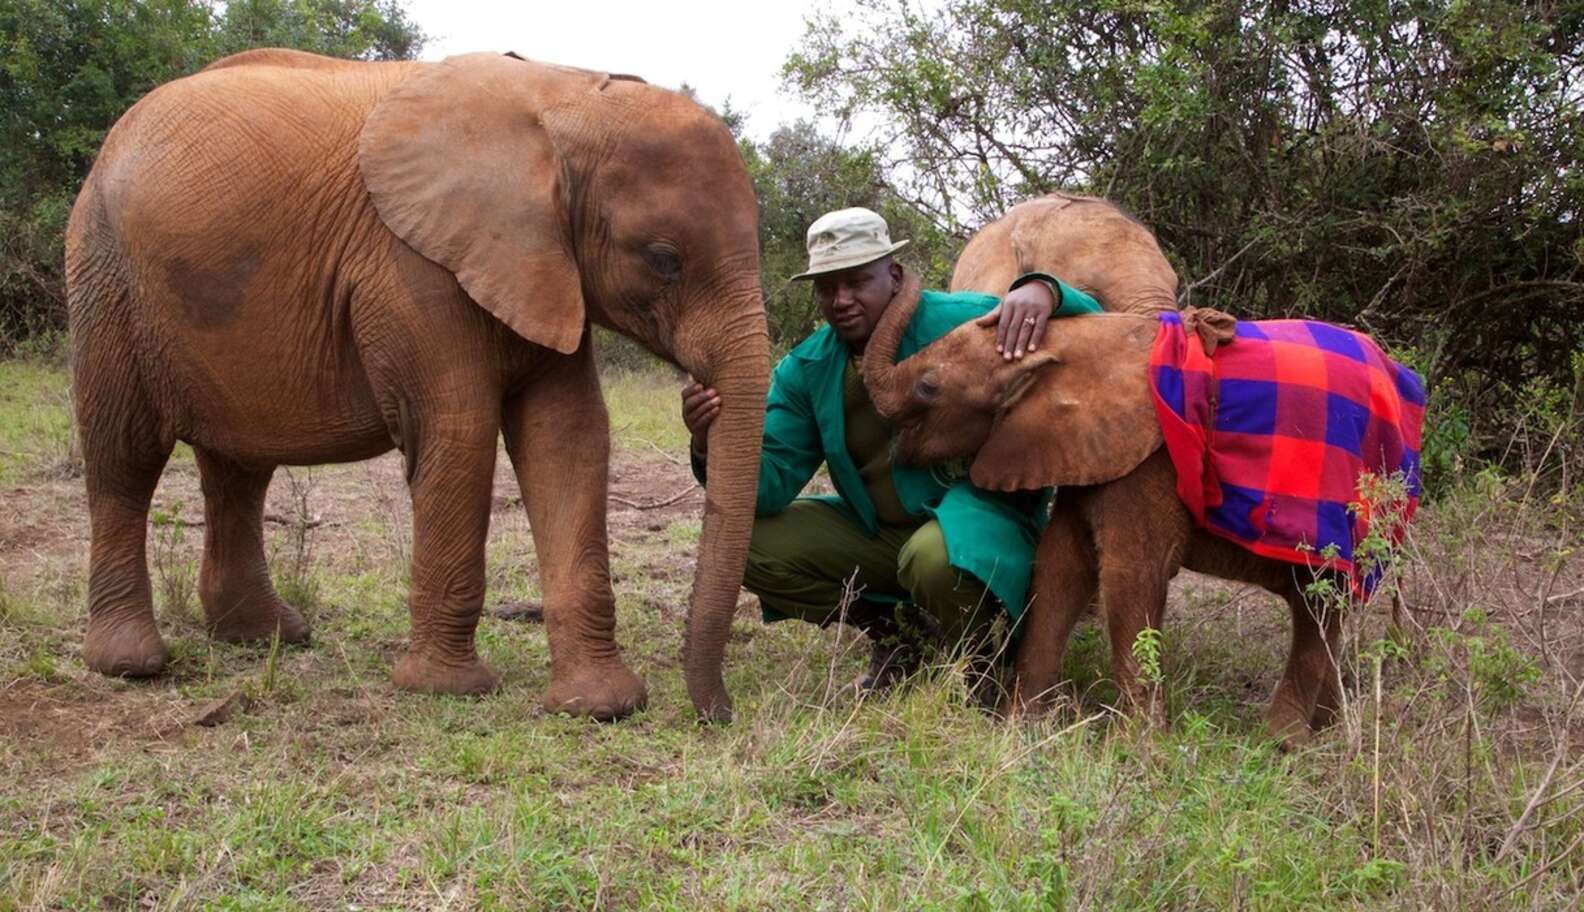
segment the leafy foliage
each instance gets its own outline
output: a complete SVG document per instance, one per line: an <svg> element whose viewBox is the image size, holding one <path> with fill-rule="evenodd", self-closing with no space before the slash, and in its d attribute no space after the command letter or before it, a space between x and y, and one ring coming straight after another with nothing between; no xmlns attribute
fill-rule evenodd
<svg viewBox="0 0 1584 912"><path fill-rule="evenodd" d="M808 284L790 279L807 268L806 232L810 224L827 211L856 206L873 209L886 219L894 240L909 239L911 246L898 255L928 283L944 288L962 240L947 233L916 206L903 199L890 184L875 148L848 147L822 134L807 121L778 128L764 143L738 140L758 198L762 273L771 338L778 348L790 347L818 326L820 318Z"/></svg>
<svg viewBox="0 0 1584 912"><path fill-rule="evenodd" d="M983 223L1023 197L1063 187L1098 193L1127 205L1156 230L1185 277L1184 303L1209 304L1252 316L1299 314L1358 325L1383 338L1429 351L1430 377L1467 375L1475 403L1500 404L1533 376L1568 385L1570 354L1583 347L1584 159L1584 8L1577 3L1503 0L1414 0L1154 3L1135 0L947 0L926 13L907 0L887 0L867 14L816 17L784 72L807 99L851 124L866 118L892 125L882 145L904 194L948 225Z"/></svg>
<svg viewBox="0 0 1584 912"><path fill-rule="evenodd" d="M225 4L201 0L3 0L0 4L0 138L0 345L12 344L39 331L65 325L61 243L73 199L107 131L128 107L157 84L192 72L222 56L257 46L288 46L336 56L372 59L415 57L425 36L406 16L398 0L234 0Z"/></svg>

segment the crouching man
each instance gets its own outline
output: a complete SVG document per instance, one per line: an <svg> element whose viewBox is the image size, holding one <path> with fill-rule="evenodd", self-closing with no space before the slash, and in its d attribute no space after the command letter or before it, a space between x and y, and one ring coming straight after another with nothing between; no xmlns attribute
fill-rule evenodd
<svg viewBox="0 0 1584 912"><path fill-rule="evenodd" d="M863 692L887 689L917 667L923 638L938 637L948 646L981 651L996 611L1005 609L1015 620L1024 610L1033 552L1049 501L1041 493L1000 494L973 487L964 474L896 467L891 463L891 430L877 415L862 380L861 359L867 342L888 306L904 287L904 269L893 255L909 242L892 242L884 219L868 209L852 208L828 213L814 222L807 234L809 266L797 279L810 280L825 324L793 349L775 368L769 390L757 506L744 586L759 597L766 622L795 617L824 627L839 620L863 630L873 643L870 665L854 684ZM1016 279L1004 299L975 292L924 292L897 354L900 361L969 319L997 327L1002 358L1019 358L1037 347L1050 317L1100 311L1095 299L1036 272ZM721 408L717 392L694 383L683 391L683 418L692 435L692 468L703 484L707 429ZM822 463L827 467L836 495L798 497Z"/></svg>

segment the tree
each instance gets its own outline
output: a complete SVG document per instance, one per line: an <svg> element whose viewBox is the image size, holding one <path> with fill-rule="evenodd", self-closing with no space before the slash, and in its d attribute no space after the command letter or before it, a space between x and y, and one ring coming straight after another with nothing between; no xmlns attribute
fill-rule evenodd
<svg viewBox="0 0 1584 912"><path fill-rule="evenodd" d="M759 203L759 227L764 291L772 342L779 348L790 347L818 326L820 318L808 284L790 279L807 268L806 230L813 221L830 210L858 206L873 209L885 218L894 238L911 240L911 247L900 255L930 283L945 284L963 240L940 229L932 220L900 196L885 177L874 149L849 148L820 133L812 124L802 121L778 128L762 145L742 138L739 142Z"/></svg>
<svg viewBox="0 0 1584 912"><path fill-rule="evenodd" d="M926 13L907 0L889 0L867 15L817 18L784 68L788 79L809 100L848 122L866 113L889 125L878 137L885 173L913 203L949 227L981 224L1020 198L1062 187L1097 193L1127 205L1156 230L1185 278L1185 300L1251 315L1301 314L1354 323L1392 342L1421 346L1432 374L1475 378L1480 396L1506 395L1533 376L1568 384L1572 354L1584 347L1584 168L1584 5L1508 0L1378 0L1374 2L1193 0L1179 5L1113 0L949 0Z"/></svg>
<svg viewBox="0 0 1584 912"><path fill-rule="evenodd" d="M0 192L0 348L38 331L64 326L62 238L72 202L106 133L123 111L156 85L194 71L225 54L257 46L291 46L349 58L412 58L420 51L424 37L395 0L236 0L222 5L201 0L0 0Z"/></svg>

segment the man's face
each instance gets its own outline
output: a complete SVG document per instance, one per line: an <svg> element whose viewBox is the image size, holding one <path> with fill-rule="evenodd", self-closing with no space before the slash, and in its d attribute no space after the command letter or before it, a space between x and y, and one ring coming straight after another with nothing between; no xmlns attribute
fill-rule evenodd
<svg viewBox="0 0 1584 912"><path fill-rule="evenodd" d="M902 268L889 255L877 261L835 272L813 277L815 297L822 315L834 328L839 338L852 350L861 351L877 325L886 307L899 288L902 280Z"/></svg>

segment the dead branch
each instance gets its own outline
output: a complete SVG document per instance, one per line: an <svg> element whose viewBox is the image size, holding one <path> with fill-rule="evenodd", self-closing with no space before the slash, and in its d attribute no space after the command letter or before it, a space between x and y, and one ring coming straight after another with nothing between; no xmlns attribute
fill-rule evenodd
<svg viewBox="0 0 1584 912"><path fill-rule="evenodd" d="M695 482L665 499L650 503L643 503L630 500L615 494L609 496L610 501L635 509L642 510L656 509L674 504L682 500L700 486Z"/></svg>
<svg viewBox="0 0 1584 912"><path fill-rule="evenodd" d="M303 520L274 513L265 513L262 520L267 523L311 529L327 526L340 525L336 522L328 522L320 515L307 520ZM205 526L205 520L191 520L178 517L170 517L155 519L151 517L150 524L175 526L183 528L200 528Z"/></svg>

